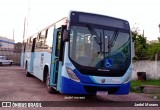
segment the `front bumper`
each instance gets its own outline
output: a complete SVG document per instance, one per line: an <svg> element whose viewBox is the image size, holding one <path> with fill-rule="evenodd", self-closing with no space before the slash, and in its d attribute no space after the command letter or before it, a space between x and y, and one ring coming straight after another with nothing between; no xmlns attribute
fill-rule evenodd
<svg viewBox="0 0 160 110"><path fill-rule="evenodd" d="M130 82L129 82L125 84L90 84L78 82L76 82L70 79L63 77L62 78L61 86L61 90L60 92L64 94L84 94L82 95L96 94L98 90L99 91L108 91L108 94L123 95L129 94L130 88Z"/></svg>

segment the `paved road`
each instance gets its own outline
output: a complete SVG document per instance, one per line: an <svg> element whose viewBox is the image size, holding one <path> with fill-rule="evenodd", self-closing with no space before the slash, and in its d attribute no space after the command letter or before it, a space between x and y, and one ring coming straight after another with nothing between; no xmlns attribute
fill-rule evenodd
<svg viewBox="0 0 160 110"><path fill-rule="evenodd" d="M46 86L38 79L34 77L27 77L25 76L25 72L21 67L17 66L1 66L0 69L0 101L51 101L46 104L54 103L56 107L54 107L54 109L74 110L76 106L76 110L82 110L82 107L78 107L83 105L83 109L92 110L98 110L96 109L103 110L107 110L105 109L114 110L121 110L119 109L127 110L128 108L134 110L139 109L143 110L144 109L152 110L151 109L157 110L160 109L160 107L152 107L154 108L148 107L132 107L136 103L138 103L138 101L143 101L147 103L149 101L158 101L158 100L151 98L145 96L147 95L131 93L129 95L117 96L119 95L97 96L93 97L89 96L77 96L58 94L49 94L46 90ZM44 108L30 108L28 109L36 109L40 110L41 109L52 110L53 108L51 107L46 107ZM131 107L120 107L121 106L129 106L127 105L131 105ZM119 106L119 107L108 107L111 106L116 106L114 105ZM8 110L8 108L0 108L0 109L4 109ZM154 103L155 105L155 102L149 102L149 104ZM21 108L27 110L28 108ZM14 109L20 109L18 108L11 108ZM136 102L131 102L131 101L135 101Z"/></svg>

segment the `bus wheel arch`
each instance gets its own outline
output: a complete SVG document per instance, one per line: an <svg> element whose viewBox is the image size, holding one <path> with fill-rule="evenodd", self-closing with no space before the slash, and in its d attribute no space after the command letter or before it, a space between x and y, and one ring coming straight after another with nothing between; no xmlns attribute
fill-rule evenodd
<svg viewBox="0 0 160 110"><path fill-rule="evenodd" d="M45 65L43 75L43 81L47 87L48 94L49 92L51 94L56 93L56 90L52 87L49 86L49 77L50 79L49 73L49 69L47 65Z"/></svg>

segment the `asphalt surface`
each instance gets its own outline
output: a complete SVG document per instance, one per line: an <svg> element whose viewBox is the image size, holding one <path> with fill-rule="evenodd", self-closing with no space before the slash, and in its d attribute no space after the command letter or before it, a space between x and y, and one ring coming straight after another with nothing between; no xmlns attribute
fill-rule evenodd
<svg viewBox="0 0 160 110"><path fill-rule="evenodd" d="M110 95L90 96L78 96L58 94L49 94L46 89L46 87L44 83L38 79L34 77L26 77L24 69L18 66L1 66L0 69L0 101L10 102L11 101L16 103L20 103L18 101L21 103L30 103L26 101L49 101L47 102L36 102L42 104L43 108L39 108L19 107L15 107L9 108L5 107L5 108L1 107L0 109L6 110L11 109L16 109L31 110L29 109L38 110L44 109L46 110L50 110L54 109L61 110L59 109L68 110L80 110L84 109L91 110L122 110L120 109L126 110L130 109L131 110L139 110L137 109L144 110L150 110L154 109L155 110L159 110L160 108L160 100L155 99L145 96L147 95L141 94L131 93L128 95ZM141 103L142 107L134 107L135 104L138 104ZM150 107L148 106L144 107L143 104L144 104L147 103L151 105ZM157 103L159 107L154 107ZM50 106L48 107L43 107L45 106ZM139 102L139 101L143 101L144 102Z"/></svg>

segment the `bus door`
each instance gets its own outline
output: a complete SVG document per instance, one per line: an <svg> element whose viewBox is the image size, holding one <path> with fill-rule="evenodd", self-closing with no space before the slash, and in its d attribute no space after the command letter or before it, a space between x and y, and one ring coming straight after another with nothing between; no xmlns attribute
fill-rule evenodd
<svg viewBox="0 0 160 110"><path fill-rule="evenodd" d="M36 37L35 39L34 37L32 46L31 50L31 54L30 65L30 70L32 71L30 71L33 75L33 69L35 56L35 49Z"/></svg>
<svg viewBox="0 0 160 110"><path fill-rule="evenodd" d="M64 48L62 40L62 34L63 30L67 27L65 26L60 27L62 28L56 29L54 31L54 37L53 44L52 48L53 46L52 54L52 58L51 71L50 84L56 85L57 86L57 89L59 90L58 88L60 87L58 86L57 85L58 84L60 84L60 79L62 66L63 52L63 48Z"/></svg>
<svg viewBox="0 0 160 110"><path fill-rule="evenodd" d="M52 53L51 64L51 68L50 72L51 70L50 79L50 86L55 86L57 83L58 70L59 58L59 54L60 50L59 52L60 48L60 35L59 35L61 31L60 29L54 29L53 40Z"/></svg>

